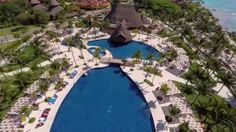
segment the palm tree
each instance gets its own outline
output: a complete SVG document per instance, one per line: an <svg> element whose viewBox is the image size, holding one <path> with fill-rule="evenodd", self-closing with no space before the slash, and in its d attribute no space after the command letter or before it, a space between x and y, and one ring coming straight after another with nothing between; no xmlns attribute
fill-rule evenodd
<svg viewBox="0 0 236 132"><path fill-rule="evenodd" d="M146 71L146 73L145 77L147 78L149 74L150 72L151 74L152 68L150 66L146 66L145 68L144 66L144 71Z"/></svg>
<svg viewBox="0 0 236 132"><path fill-rule="evenodd" d="M135 66L136 61L142 57L142 54L140 50L138 50L133 54L132 59L133 57L132 64L132 68L129 70L133 71L133 67Z"/></svg>
<svg viewBox="0 0 236 132"><path fill-rule="evenodd" d="M23 106L20 110L19 115L20 113L20 117L22 118L23 121L26 116L28 118L32 110L28 107L27 106Z"/></svg>
<svg viewBox="0 0 236 132"><path fill-rule="evenodd" d="M194 80L194 79L200 76L201 76L202 72L202 69L200 69L198 64L194 63L190 65L189 70L185 75L184 73L184 78L187 80L185 84L185 86L187 86L189 82L195 81Z"/></svg>
<svg viewBox="0 0 236 132"><path fill-rule="evenodd" d="M55 41L57 44L60 55L62 52L60 48L60 40L57 36L55 39Z"/></svg>
<svg viewBox="0 0 236 132"><path fill-rule="evenodd" d="M18 33L14 33L13 35L16 39L17 41L20 37L20 33L16 32Z"/></svg>
<svg viewBox="0 0 236 132"><path fill-rule="evenodd" d="M153 73L154 74L152 80L152 84L154 80L154 79L156 75L160 75L161 74L160 70L156 69L158 68L153 68L152 74Z"/></svg>
<svg viewBox="0 0 236 132"><path fill-rule="evenodd" d="M0 66L0 72L7 81L7 76L5 75L3 67Z"/></svg>
<svg viewBox="0 0 236 132"><path fill-rule="evenodd" d="M228 61L231 62L231 61L235 55L236 53L236 46L233 46L231 49L233 52L232 56L230 57Z"/></svg>
<svg viewBox="0 0 236 132"><path fill-rule="evenodd" d="M209 105L213 107L212 108L209 114L212 121L213 122L209 122L207 126L206 131L210 131L213 127L220 125L229 128L229 131L234 131L236 130L235 126L236 120L236 109L233 108L227 105L226 101L222 98L216 95L214 95L210 100L210 101Z"/></svg>
<svg viewBox="0 0 236 132"><path fill-rule="evenodd" d="M22 74L24 66L26 66L27 62L26 61L27 59L23 57L19 56L18 58L17 55L14 59L16 63L20 65L21 72Z"/></svg>
<svg viewBox="0 0 236 132"><path fill-rule="evenodd" d="M62 58L61 63L62 69L66 69L69 68L69 59L67 58Z"/></svg>
<svg viewBox="0 0 236 132"><path fill-rule="evenodd" d="M148 54L148 57L147 55L146 60L150 61L149 62L148 64L151 64L155 57L153 54Z"/></svg>
<svg viewBox="0 0 236 132"><path fill-rule="evenodd" d="M137 60L141 58L142 58L142 54L140 50L138 50L133 54L132 58L136 59Z"/></svg>
<svg viewBox="0 0 236 132"><path fill-rule="evenodd" d="M98 60L100 56L99 55L101 49L98 47L95 49L95 53L94 51L93 55L95 59L96 63L95 65L98 65L97 58Z"/></svg>
<svg viewBox="0 0 236 132"><path fill-rule="evenodd" d="M36 72L39 71L39 66L38 68L37 63L32 63L31 65L27 65L28 67L28 69L29 67L31 71L38 77L40 75Z"/></svg>
<svg viewBox="0 0 236 132"><path fill-rule="evenodd" d="M190 131L189 124L188 122L183 122L185 123L181 123L178 127L179 128L178 132L189 132Z"/></svg>
<svg viewBox="0 0 236 132"><path fill-rule="evenodd" d="M84 47L82 39L78 33L75 35L75 36L77 47L79 48L81 56L79 57L83 59L84 63L85 66L86 64L86 63L83 53L83 48L85 48L85 45Z"/></svg>
<svg viewBox="0 0 236 132"><path fill-rule="evenodd" d="M194 77L192 73L186 72L188 73L184 74L184 78L188 81L186 81L185 86L187 86L190 81L191 84L191 80L192 81ZM189 70L190 70L190 69L189 68Z"/></svg>
<svg viewBox="0 0 236 132"><path fill-rule="evenodd" d="M0 85L0 94L5 102L9 101L10 99L11 101L11 96L13 96L13 92L11 92L15 89L16 89L12 84L11 80L7 80L7 82L1 82Z"/></svg>
<svg viewBox="0 0 236 132"><path fill-rule="evenodd" d="M221 87L217 92L217 94L222 90L225 85L231 92L235 90L232 89L232 86L236 85L236 83L235 78L236 80L235 76L231 75L233 74L228 71L221 71L223 70L217 72L217 79L218 77L221 81L219 82L223 83Z"/></svg>
<svg viewBox="0 0 236 132"><path fill-rule="evenodd" d="M96 16L92 18L94 19L91 21L91 25L93 28L95 34L95 38L97 34L97 31L95 31L95 28L100 26L99 25L97 17Z"/></svg>
<svg viewBox="0 0 236 132"><path fill-rule="evenodd" d="M26 74L21 72L21 73L16 74L15 77L18 79L14 82L18 83L21 87L20 88L21 90L26 89L27 83L28 85L31 78L29 79L27 75L26 77Z"/></svg>
<svg viewBox="0 0 236 132"><path fill-rule="evenodd" d="M47 98L46 93L47 92L49 87L49 83L48 80L42 79L41 79L38 84L39 86L38 90Z"/></svg>
<svg viewBox="0 0 236 132"><path fill-rule="evenodd" d="M0 56L3 60L5 63L6 65L8 63L6 59L6 58L8 55L8 54L5 50L1 49L0 50Z"/></svg>
<svg viewBox="0 0 236 132"><path fill-rule="evenodd" d="M210 111L211 107L210 105L209 107L209 101L200 101L198 98L198 104L197 102L194 106L194 111L195 109L196 113L199 117L199 119L204 119L200 122L205 122L209 117L209 115L208 115ZM202 118L205 117L205 119Z"/></svg>
<svg viewBox="0 0 236 132"><path fill-rule="evenodd" d="M195 88L196 92L197 90L197 94L193 101L192 100L191 107L193 105L200 95L207 95L211 93L212 91L212 90L208 81L198 80L195 81L195 86L194 84Z"/></svg>
<svg viewBox="0 0 236 132"><path fill-rule="evenodd" d="M102 21L101 26L102 29L108 28L109 26L109 22L107 21Z"/></svg>
<svg viewBox="0 0 236 132"><path fill-rule="evenodd" d="M70 38L66 40L68 41L66 42L69 46L69 51L71 51L73 59L75 66L75 67L79 67L78 66L76 62L73 50L74 42L73 44L73 40L74 39Z"/></svg>

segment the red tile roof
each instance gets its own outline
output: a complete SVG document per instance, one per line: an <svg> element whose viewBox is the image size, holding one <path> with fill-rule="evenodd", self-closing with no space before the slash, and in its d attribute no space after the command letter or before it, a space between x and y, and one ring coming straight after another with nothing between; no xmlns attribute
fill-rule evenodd
<svg viewBox="0 0 236 132"><path fill-rule="evenodd" d="M108 0L78 0L78 3L81 8L90 9L96 9L97 8L110 6L110 2L109 4Z"/></svg>
<svg viewBox="0 0 236 132"><path fill-rule="evenodd" d="M0 3L4 3L8 1L6 0L0 0Z"/></svg>

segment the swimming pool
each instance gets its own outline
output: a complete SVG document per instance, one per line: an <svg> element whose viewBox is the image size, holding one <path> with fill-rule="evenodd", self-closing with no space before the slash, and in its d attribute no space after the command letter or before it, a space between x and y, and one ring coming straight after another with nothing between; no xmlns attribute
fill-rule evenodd
<svg viewBox="0 0 236 132"><path fill-rule="evenodd" d="M144 59L150 54L154 55L156 58L160 58L160 53L154 48L141 42L135 41L133 41L127 44L123 45L116 46L108 41L107 39L100 39L102 40L89 41L88 44L90 46L98 46L102 48L102 49L106 49L110 51L114 58L125 59L133 56L134 53L139 50L140 51L141 51L143 57L142 58Z"/></svg>
<svg viewBox="0 0 236 132"><path fill-rule="evenodd" d="M137 85L123 72L119 66L115 65L107 66L109 67L93 69L88 72L88 76L84 76L80 78L68 94L61 105L51 128L51 132L116 132L150 132L154 131L154 128L151 114L148 105L143 96Z"/></svg>

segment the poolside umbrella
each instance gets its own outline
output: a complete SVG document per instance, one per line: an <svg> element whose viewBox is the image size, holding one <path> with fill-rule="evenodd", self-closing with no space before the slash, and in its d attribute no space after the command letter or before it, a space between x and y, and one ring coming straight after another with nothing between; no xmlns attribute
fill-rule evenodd
<svg viewBox="0 0 236 132"><path fill-rule="evenodd" d="M109 39L112 43L118 44L122 44L127 43L131 41L132 41L132 36L128 30L127 29L125 20L123 20L123 21L115 30L111 35Z"/></svg>
<svg viewBox="0 0 236 132"><path fill-rule="evenodd" d="M150 108L156 108L156 105L154 101L149 101L148 103Z"/></svg>

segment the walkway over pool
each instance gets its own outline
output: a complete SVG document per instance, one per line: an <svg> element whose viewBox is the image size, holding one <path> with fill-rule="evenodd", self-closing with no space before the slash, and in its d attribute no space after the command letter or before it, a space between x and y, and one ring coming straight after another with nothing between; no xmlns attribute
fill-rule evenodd
<svg viewBox="0 0 236 132"><path fill-rule="evenodd" d="M117 64L121 65L124 64L124 61L120 59L110 58L103 58L99 60L100 63L113 64Z"/></svg>

